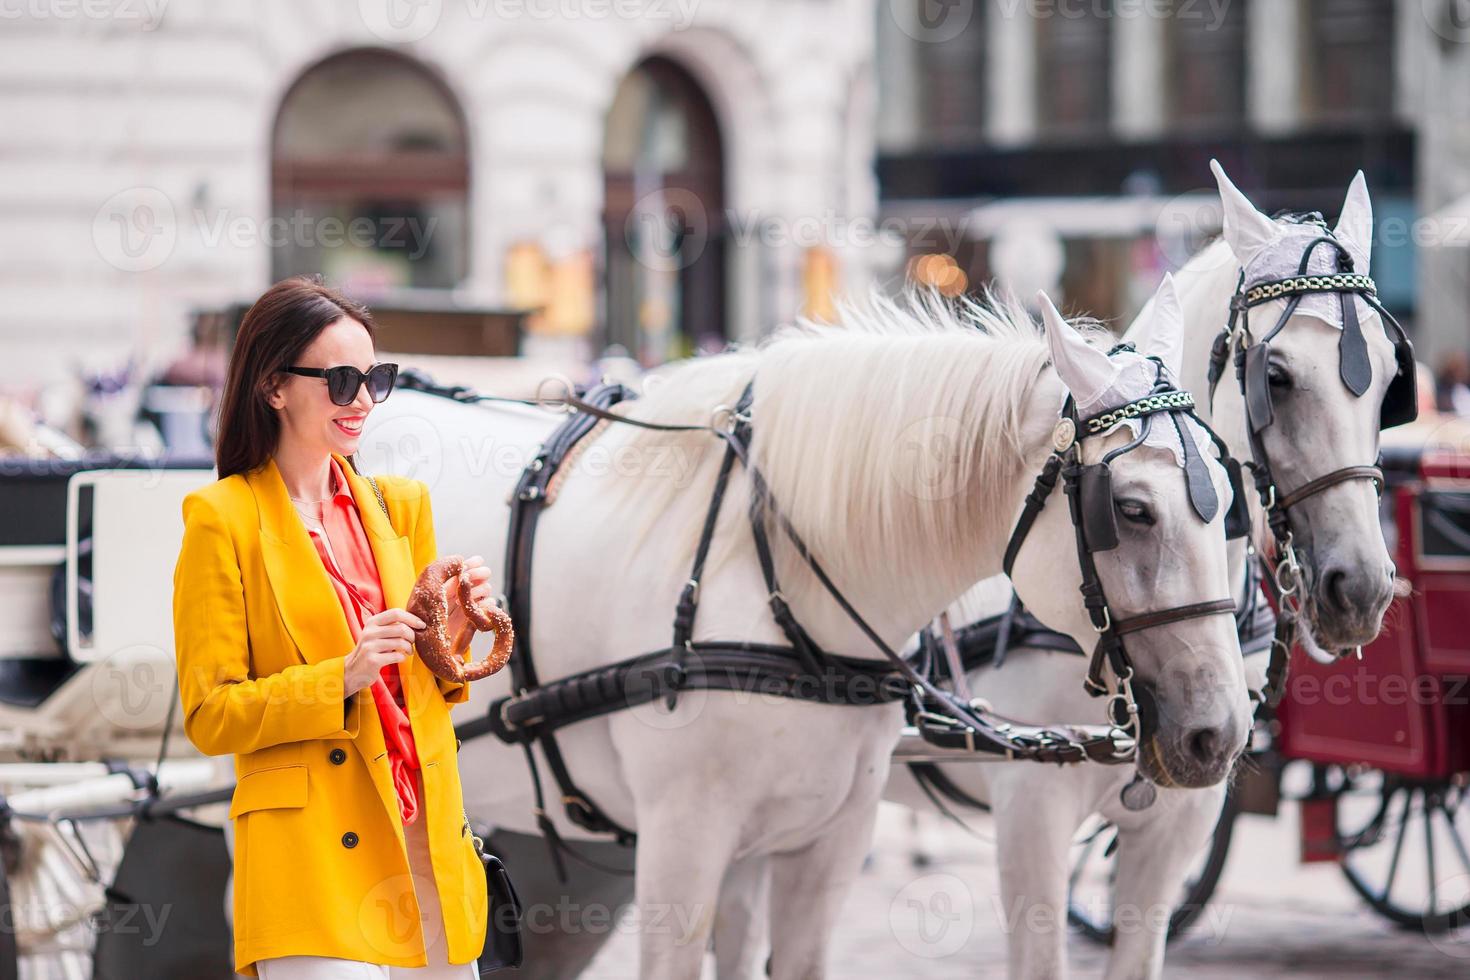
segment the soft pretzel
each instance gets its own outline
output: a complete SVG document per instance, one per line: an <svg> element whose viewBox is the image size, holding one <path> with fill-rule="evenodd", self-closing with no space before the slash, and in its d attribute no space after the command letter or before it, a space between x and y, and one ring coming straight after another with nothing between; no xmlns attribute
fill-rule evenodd
<svg viewBox="0 0 1470 980"><path fill-rule="evenodd" d="M419 656L434 674L449 681L462 682L477 680L495 673L505 666L513 649L514 633L510 617L496 605L479 606L472 598L470 581L459 574L464 570L463 556L453 555L439 558L427 565L414 584L406 610L426 622L426 629L415 631L415 648ZM459 583L457 599L464 611L467 621L456 637L449 637L449 598L446 586L457 577ZM495 640L490 653L478 663L464 664L464 656L475 633L480 631L494 632Z"/></svg>

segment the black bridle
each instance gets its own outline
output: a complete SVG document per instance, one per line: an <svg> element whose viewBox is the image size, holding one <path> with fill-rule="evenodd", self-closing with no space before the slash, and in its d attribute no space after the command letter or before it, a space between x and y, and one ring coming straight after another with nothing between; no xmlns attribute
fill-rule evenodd
<svg viewBox="0 0 1470 980"><path fill-rule="evenodd" d="M1225 444L1193 411L1193 396L1174 387L1165 377L1161 361L1151 358L1158 367L1152 393L1113 411L1079 419L1074 400L1069 394L1053 436L1053 449L1026 500L1005 552L1003 570L1010 575L1025 539L1061 477L1074 531L1084 607L1098 638L1083 685L1091 696L1108 696L1108 721L1138 737L1139 709L1132 683L1135 673L1124 639L1128 634L1208 616L1236 614L1236 602L1231 598L1207 600L1115 619L1096 568L1095 553L1118 547L1114 499L1112 495L1110 462L1142 444L1156 418L1163 417L1175 427L1184 448L1186 483L1193 508L1203 521L1213 520L1219 505L1208 470L1184 424L1186 416L1201 425L1211 436L1224 462L1230 459ZM1107 452L1097 464L1082 463L1081 440L1106 433L1128 419L1140 419L1140 433L1130 442ZM1226 520L1227 537L1243 536L1248 530L1248 515L1240 508L1245 500L1239 484L1239 467L1228 467L1234 495ZM1116 687L1110 692L1103 675L1105 665L1112 670ZM1121 343L1109 355L1133 348Z"/></svg>
<svg viewBox="0 0 1470 980"><path fill-rule="evenodd" d="M1403 328L1378 300L1373 279L1355 271L1353 256L1326 225L1319 213L1298 217L1298 223L1317 226L1322 233L1305 244L1295 277L1247 283L1244 268L1231 301L1229 320L1212 345L1208 375L1211 401L1233 350L1237 378L1244 402L1253 478L1274 542L1274 555L1265 580L1279 611L1276 642L1267 679L1274 706L1284 686L1286 660L1296 641L1302 601L1303 572L1291 529L1291 508L1335 486L1357 480L1370 480L1380 495L1384 486L1382 470L1376 465L1359 464L1342 467L1311 479L1285 494L1279 490L1261 434L1275 421L1268 374L1271 340L1285 328L1305 294L1337 293L1341 306L1343 324L1339 347L1339 376L1350 392L1361 398L1372 382L1372 365L1353 298L1360 298L1378 313L1395 350L1396 376L1391 380L1380 411L1380 429L1411 422L1417 417L1417 395L1413 346ZM1250 308L1282 298L1289 300L1274 325L1257 340L1250 334ZM1337 272L1330 274L1307 274L1313 251L1324 243L1335 251Z"/></svg>

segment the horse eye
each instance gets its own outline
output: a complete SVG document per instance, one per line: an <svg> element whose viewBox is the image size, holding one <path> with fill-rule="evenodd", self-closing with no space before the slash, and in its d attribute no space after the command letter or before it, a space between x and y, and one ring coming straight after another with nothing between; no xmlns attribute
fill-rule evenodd
<svg viewBox="0 0 1470 980"><path fill-rule="evenodd" d="M1280 365L1273 363L1268 365L1267 374L1268 383L1272 388L1285 389L1292 387L1291 375Z"/></svg>
<svg viewBox="0 0 1470 980"><path fill-rule="evenodd" d="M1146 526L1151 526L1155 524L1155 519L1145 504L1139 501L1130 499L1125 499L1117 502L1116 506L1120 514L1130 522Z"/></svg>

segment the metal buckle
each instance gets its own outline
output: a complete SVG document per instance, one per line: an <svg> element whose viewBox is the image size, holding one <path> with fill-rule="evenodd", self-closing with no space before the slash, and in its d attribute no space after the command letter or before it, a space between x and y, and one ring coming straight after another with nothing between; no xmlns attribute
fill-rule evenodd
<svg viewBox="0 0 1470 980"><path fill-rule="evenodd" d="M1294 538L1289 530L1281 544L1281 551L1272 572L1279 594L1284 598L1295 595L1300 587L1302 579L1300 565L1294 547Z"/></svg>
<svg viewBox="0 0 1470 980"><path fill-rule="evenodd" d="M733 407L723 404L719 404L713 409L710 419L710 430L730 434L734 433L740 421L745 419Z"/></svg>
<svg viewBox="0 0 1470 980"><path fill-rule="evenodd" d="M568 379L554 375L543 378L535 387L533 397L535 402L542 408L559 410L562 414L572 414L576 409L568 402L574 394L574 388ZM560 383L563 388L564 394L553 398L543 396L543 390L548 383Z"/></svg>
<svg viewBox="0 0 1470 980"><path fill-rule="evenodd" d="M514 695L502 702L499 712L500 720L501 724L506 731L513 731L517 730L518 726L510 721L507 716L507 710L513 705L517 703L525 692L523 690L520 694Z"/></svg>

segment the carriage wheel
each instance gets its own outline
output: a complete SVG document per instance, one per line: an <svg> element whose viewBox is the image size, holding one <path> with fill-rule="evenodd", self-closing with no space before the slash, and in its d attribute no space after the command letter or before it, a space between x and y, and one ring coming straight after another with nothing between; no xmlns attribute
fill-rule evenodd
<svg viewBox="0 0 1470 980"><path fill-rule="evenodd" d="M1398 925L1431 933L1442 932L1470 922L1470 791L1462 778L1456 782L1422 782L1382 773L1377 786L1360 787L1357 780L1350 781L1338 798L1336 812L1337 836L1342 855L1341 868L1353 888L1380 914Z"/></svg>
<svg viewBox="0 0 1470 980"><path fill-rule="evenodd" d="M1092 902L1085 903L1077 898L1078 886L1087 878L1105 880L1107 893L1111 893L1116 879L1117 828L1110 823L1102 821L1096 829L1079 842L1080 850L1074 861L1069 884L1068 919L1082 935L1096 943L1110 946L1114 937L1110 910L1099 911ZM1190 927L1203 911L1218 884L1225 865L1239 807L1233 796L1227 796L1215 829L1206 847L1202 850L1195 867L1187 879L1179 901L1171 915L1168 930L1168 941L1173 941Z"/></svg>

